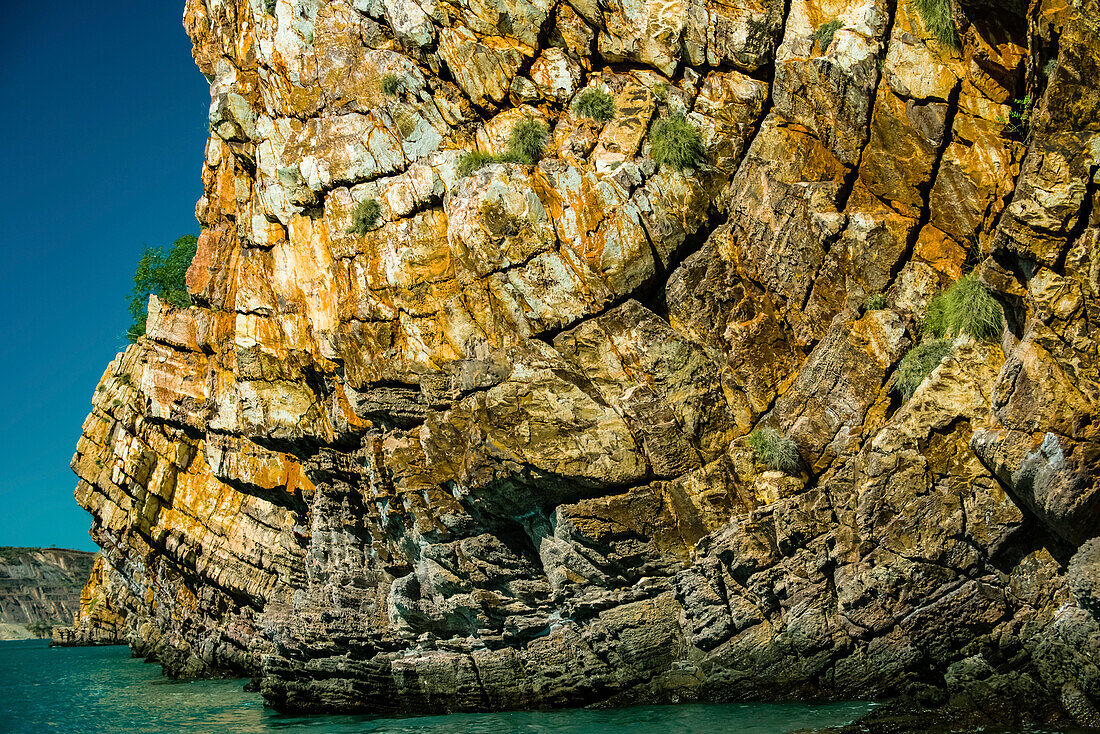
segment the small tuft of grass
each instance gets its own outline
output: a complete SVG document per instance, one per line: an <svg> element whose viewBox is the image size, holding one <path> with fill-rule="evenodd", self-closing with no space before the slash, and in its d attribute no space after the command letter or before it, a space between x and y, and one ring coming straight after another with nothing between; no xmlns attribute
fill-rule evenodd
<svg viewBox="0 0 1100 734"><path fill-rule="evenodd" d="M929 303L926 311L921 321L921 333L934 336L938 338L943 336L947 331L944 301L941 294L933 298Z"/></svg>
<svg viewBox="0 0 1100 734"><path fill-rule="evenodd" d="M817 42L820 52L824 55L827 51L837 31L843 27L843 22L838 18L834 18L820 25L811 37Z"/></svg>
<svg viewBox="0 0 1100 734"><path fill-rule="evenodd" d="M277 0L264 0L264 6L265 12L269 15L274 16L277 4Z"/></svg>
<svg viewBox="0 0 1100 734"><path fill-rule="evenodd" d="M660 103L664 103L668 101L671 87L668 82L661 82L654 87L652 91L656 99Z"/></svg>
<svg viewBox="0 0 1100 734"><path fill-rule="evenodd" d="M751 433L748 439L748 445L754 452L758 460L770 469L790 473L797 471L801 464L801 458L797 446L794 441L773 428L758 428Z"/></svg>
<svg viewBox="0 0 1100 734"><path fill-rule="evenodd" d="M954 51L959 51L961 47L953 15L951 0L911 0L920 16L925 27L944 47Z"/></svg>
<svg viewBox="0 0 1100 734"><path fill-rule="evenodd" d="M875 293L867 296L864 302L864 306L866 310L883 310L886 306L886 299L884 294L880 293Z"/></svg>
<svg viewBox="0 0 1100 734"><path fill-rule="evenodd" d="M457 174L463 178L492 163L512 163L528 165L534 164L542 155L549 140L549 133L545 125L535 119L527 119L516 124L511 131L508 148L503 154L497 155L475 150L463 153L457 160Z"/></svg>
<svg viewBox="0 0 1100 734"><path fill-rule="evenodd" d="M402 80L395 74L390 73L384 75L381 79L380 86L381 90L384 95L392 97L398 94L402 86Z"/></svg>
<svg viewBox="0 0 1100 734"><path fill-rule="evenodd" d="M1050 58L1043 67L1043 76L1048 80L1052 78L1058 67L1058 58Z"/></svg>
<svg viewBox="0 0 1100 734"><path fill-rule="evenodd" d="M899 393L907 400L914 394L916 390L936 367L947 357L953 353L954 346L950 339L937 339L916 346L903 357L898 366L895 386Z"/></svg>
<svg viewBox="0 0 1100 734"><path fill-rule="evenodd" d="M375 227L381 216L381 206L379 202L372 198L363 201L358 204L352 215L352 223L346 232L362 236Z"/></svg>
<svg viewBox="0 0 1100 734"><path fill-rule="evenodd" d="M529 118L516 123L510 134L508 150L504 155L511 155L529 164L536 162L542 155L549 141L549 133L545 125L537 120Z"/></svg>
<svg viewBox="0 0 1100 734"><path fill-rule="evenodd" d="M612 119L616 113L616 107L613 97L606 92L597 88L590 88L582 91L575 100L572 107L574 113L579 116L590 118L597 121L604 122Z"/></svg>
<svg viewBox="0 0 1100 734"><path fill-rule="evenodd" d="M689 122L680 114L656 121L651 130L651 150L654 161L661 165L667 165L677 170L688 168L697 168L704 158L705 151L700 130Z"/></svg>
<svg viewBox="0 0 1100 734"><path fill-rule="evenodd" d="M475 150L463 153L458 159L457 164L457 172L459 176L463 178L468 176L487 165L494 163L499 162L499 157L485 152Z"/></svg>
<svg viewBox="0 0 1100 734"><path fill-rule="evenodd" d="M945 291L932 299L922 323L923 331L936 337L968 335L978 340L987 341L995 340L1003 332L1003 310L988 288L980 281L975 273L971 272L961 278Z"/></svg>

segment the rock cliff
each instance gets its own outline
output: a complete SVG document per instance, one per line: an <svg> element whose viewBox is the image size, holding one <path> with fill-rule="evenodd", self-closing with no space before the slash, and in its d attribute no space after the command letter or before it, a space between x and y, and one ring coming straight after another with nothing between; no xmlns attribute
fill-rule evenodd
<svg viewBox="0 0 1100 734"><path fill-rule="evenodd" d="M71 627L55 627L52 631L52 646L85 646L127 644L128 640L126 620L118 602L121 592L112 585L117 581L111 577L110 569L101 556L96 556L87 580L78 595L78 605L72 617L73 623Z"/></svg>
<svg viewBox="0 0 1100 734"><path fill-rule="evenodd" d="M1006 723L1057 720L1099 725L1100 403L1100 5L1094 0L927 2L948 14L935 28L912 0L569 0L188 0L183 20L212 91L198 252L187 276L194 306L180 310L151 298L147 335L111 362L98 388L73 463L103 559L104 595L126 624L130 644L174 675L253 675L269 703L283 710L418 712L695 700L898 697ZM994 339L950 333L945 358L911 392L897 390L899 361L928 335L921 323L939 293L972 270L999 304ZM497 162L460 177L463 152L504 153L514 124L532 118L547 126L550 144L537 163ZM679 115L700 132L706 160L683 170L654 161L654 123ZM766 427L795 442L799 469L770 470L748 438ZM616 113L604 123L576 114L572 102L587 88L611 95ZM379 220L350 232L358 205L377 201Z"/></svg>
<svg viewBox="0 0 1100 734"><path fill-rule="evenodd" d="M51 548L32 548L0 547L0 639L6 639L33 636L28 626L39 625L48 633L48 626L70 623L79 608L80 589L92 570L94 554L80 551Z"/></svg>

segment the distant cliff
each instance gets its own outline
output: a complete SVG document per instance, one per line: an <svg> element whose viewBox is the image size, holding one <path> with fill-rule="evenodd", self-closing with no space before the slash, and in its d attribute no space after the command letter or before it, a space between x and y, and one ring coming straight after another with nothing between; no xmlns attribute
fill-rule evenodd
<svg viewBox="0 0 1100 734"><path fill-rule="evenodd" d="M52 644L59 646L82 646L116 644L125 644L127 640L126 620L118 601L122 593L113 587L114 582L111 569L101 556L97 556L86 582L79 595L79 608L71 626L55 627L52 632L53 636Z"/></svg>
<svg viewBox="0 0 1100 734"><path fill-rule="evenodd" d="M175 676L252 674L268 702L282 710L441 711L695 700L904 697L1006 722L1100 722L1100 591L1096 583L1100 510L1100 3L1096 0L646 0L188 0L183 20L212 91L197 253L188 272L189 308L151 300L147 333L106 368L72 463L110 581L106 595L125 615L131 644Z"/></svg>
<svg viewBox="0 0 1100 734"><path fill-rule="evenodd" d="M0 547L0 640L33 636L27 626L70 624L79 608L81 590L92 570L95 554L76 550Z"/></svg>

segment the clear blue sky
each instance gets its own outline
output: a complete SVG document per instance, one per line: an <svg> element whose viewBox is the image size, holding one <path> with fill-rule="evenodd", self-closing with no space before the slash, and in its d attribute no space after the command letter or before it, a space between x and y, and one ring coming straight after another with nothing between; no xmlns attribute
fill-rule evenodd
<svg viewBox="0 0 1100 734"><path fill-rule="evenodd" d="M191 60L190 45L181 23L183 0L50 0L0 0L0 27L6 30L0 49L0 165L0 397L0 545L53 546L94 549L87 533L91 518L72 497L76 481L68 466L96 385L108 362L124 347L128 320L124 300L142 246L171 244L181 234L198 233L193 207L201 192L201 165L207 129L208 85Z"/></svg>

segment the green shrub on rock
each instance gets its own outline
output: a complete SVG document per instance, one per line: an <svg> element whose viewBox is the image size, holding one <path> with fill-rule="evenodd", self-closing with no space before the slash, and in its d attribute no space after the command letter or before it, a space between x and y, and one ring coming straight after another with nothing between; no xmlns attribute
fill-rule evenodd
<svg viewBox="0 0 1100 734"><path fill-rule="evenodd" d="M667 165L677 170L688 168L697 168L704 158L705 150L703 145L701 131L680 114L656 121L650 132L652 157L659 165Z"/></svg>
<svg viewBox="0 0 1100 734"><path fill-rule="evenodd" d="M969 273L961 278L947 290L933 298L929 305L922 324L924 332L937 337L967 335L982 341L995 340L1003 331L1003 310L987 287L980 281L975 273Z"/></svg>
<svg viewBox="0 0 1100 734"><path fill-rule="evenodd" d="M826 53L835 35L836 31L843 27L843 23L838 17L821 24L811 36L817 43L822 54Z"/></svg>
<svg viewBox="0 0 1100 734"><path fill-rule="evenodd" d="M269 15L274 15L277 3L277 0L264 0L264 6L265 12Z"/></svg>
<svg viewBox="0 0 1100 734"><path fill-rule="evenodd" d="M510 151L497 155L475 150L465 152L457 160L457 172L460 178L466 177L488 165L498 163L532 164L530 159Z"/></svg>
<svg viewBox="0 0 1100 734"><path fill-rule="evenodd" d="M524 163L531 164L538 161L542 155L549 141L549 133L545 125L534 119L527 119L517 123L513 128L510 135L508 149L504 156L511 156Z"/></svg>
<svg viewBox="0 0 1100 734"><path fill-rule="evenodd" d="M799 470L801 459L797 446L794 441L773 428L758 428L751 433L747 442L759 461L772 470L789 473Z"/></svg>
<svg viewBox="0 0 1100 734"><path fill-rule="evenodd" d="M495 155L481 151L467 151L457 159L457 172L460 177L466 177L487 165L495 163L513 163L529 165L534 164L542 155L549 140L549 134L545 125L533 118L517 123L511 131L508 148L503 154Z"/></svg>
<svg viewBox="0 0 1100 734"><path fill-rule="evenodd" d="M951 355L955 347L950 339L938 339L933 341L920 344L909 351L902 359L898 366L895 385L898 391L906 400L910 398L927 377L941 362L945 358Z"/></svg>
<svg viewBox="0 0 1100 734"><path fill-rule="evenodd" d="M929 303L921 322L921 330L923 334L930 335L938 338L943 336L947 330L943 294L942 293L932 299Z"/></svg>
<svg viewBox="0 0 1100 734"><path fill-rule="evenodd" d="M483 167L492 163L498 162L498 157L485 152L475 150L473 151L468 151L460 155L457 161L457 172L460 177L466 177Z"/></svg>
<svg viewBox="0 0 1100 734"><path fill-rule="evenodd" d="M127 331L128 338L132 343L145 334L147 322L147 307L149 295L154 294L160 299L180 309L192 304L187 290L186 273L197 250L197 236L185 235L174 242L170 249L162 250L146 247L139 261L133 277L133 287L128 297L128 309L134 321Z"/></svg>
<svg viewBox="0 0 1100 734"><path fill-rule="evenodd" d="M865 299L864 304L865 309L869 311L874 310L880 310L885 308L886 304L886 299L884 294L880 293L869 294Z"/></svg>
<svg viewBox="0 0 1100 734"><path fill-rule="evenodd" d="M363 236L377 224L381 216L381 204L373 198L364 200L358 204L352 215L352 223L347 231L348 233Z"/></svg>
<svg viewBox="0 0 1100 734"><path fill-rule="evenodd" d="M926 29L945 47L957 52L961 47L954 19L951 0L912 0L916 9L919 14Z"/></svg>
<svg viewBox="0 0 1100 734"><path fill-rule="evenodd" d="M616 106L611 95L597 88L589 88L581 92L573 103L572 109L576 115L590 118L597 121L604 122L612 119L616 112Z"/></svg>
<svg viewBox="0 0 1100 734"><path fill-rule="evenodd" d="M380 85L382 93L387 96L396 96L398 93L402 85L401 81L397 75L391 73L383 76Z"/></svg>

